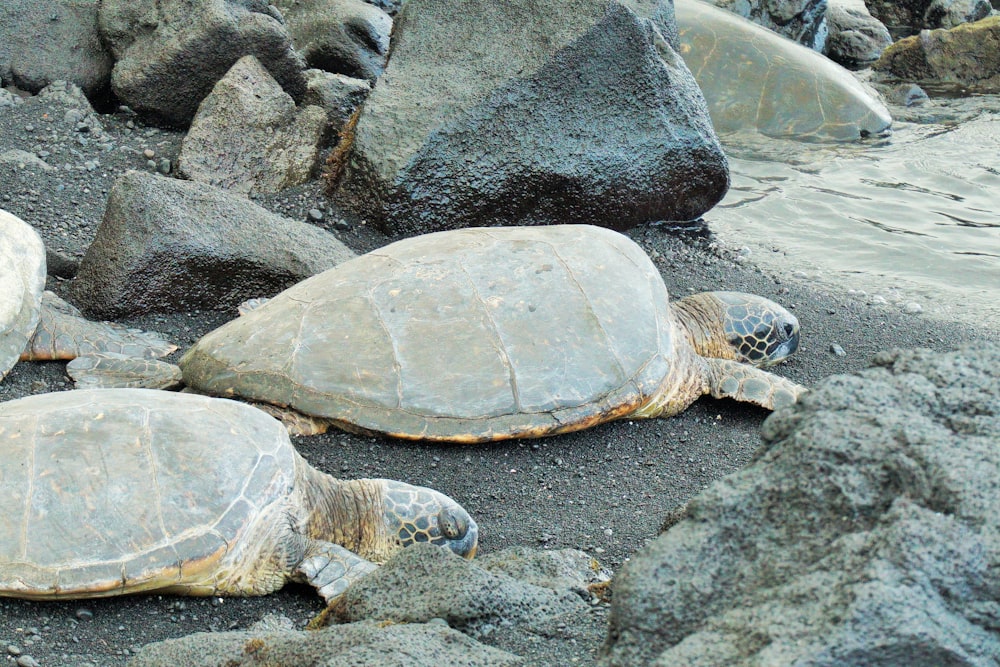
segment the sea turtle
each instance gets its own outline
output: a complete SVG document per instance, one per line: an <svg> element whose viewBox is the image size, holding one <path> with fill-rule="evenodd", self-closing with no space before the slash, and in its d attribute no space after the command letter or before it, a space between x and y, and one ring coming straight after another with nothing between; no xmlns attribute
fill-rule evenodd
<svg viewBox="0 0 1000 667"><path fill-rule="evenodd" d="M809 140L852 140L884 134L890 127L892 119L886 107L847 70L817 52L733 13L701 0L676 0L674 4L679 36L680 53L703 92L714 127L720 134L754 129L767 136Z"/></svg>
<svg viewBox="0 0 1000 667"><path fill-rule="evenodd" d="M757 368L781 361L798 347L798 320L776 303L756 296L723 291L695 295L671 304L657 267L636 243L619 233L583 224L535 227L471 228L434 233L399 241L349 261L291 287L264 304L202 337L180 360L185 383L197 391L276 404L328 420L346 430L383 433L402 438L468 442L542 436L581 429L610 419L652 417L679 413L704 393L746 401L769 408L794 402L803 387Z"/></svg>
<svg viewBox="0 0 1000 667"><path fill-rule="evenodd" d="M4 210L0 209L0 380L4 377L19 359L38 323L41 296L44 289L46 277L45 250L41 239L31 226Z"/></svg>
<svg viewBox="0 0 1000 667"><path fill-rule="evenodd" d="M385 479L338 480L313 468L295 450L281 424L245 403L197 395L146 389L94 389L36 395L0 404L0 481L0 596L40 599L99 597L153 591L195 595L257 595L272 592L290 580L310 582L328 602L398 549L416 542L433 542L471 559L477 547L478 526L454 500L434 490Z"/></svg>
<svg viewBox="0 0 1000 667"><path fill-rule="evenodd" d="M114 323L89 321L76 309L53 293L45 290L46 271L45 248L39 236L31 226L9 212L0 209L0 380L4 377L18 360L40 360L71 359L80 354L91 352L109 352L145 358L161 357L175 350L176 346L166 341L158 334L130 329Z"/></svg>

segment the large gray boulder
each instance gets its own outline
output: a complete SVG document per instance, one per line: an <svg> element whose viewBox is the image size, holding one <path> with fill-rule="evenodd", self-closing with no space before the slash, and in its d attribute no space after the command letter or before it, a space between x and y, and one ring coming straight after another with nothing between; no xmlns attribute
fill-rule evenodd
<svg viewBox="0 0 1000 667"><path fill-rule="evenodd" d="M240 57L254 54L293 99L300 100L305 91L304 61L293 49L291 39L277 12L264 0L103 0L100 6L99 23L101 34L116 58L111 81L115 94L135 110L149 114L167 123L186 127L194 116L200 103Z"/></svg>
<svg viewBox="0 0 1000 667"><path fill-rule="evenodd" d="M899 40L884 51L879 60L873 65L873 69L904 81L939 85L944 84L985 93L1000 93L1000 14L971 23L963 24L951 29L924 30L919 34Z"/></svg>
<svg viewBox="0 0 1000 667"><path fill-rule="evenodd" d="M870 13L890 28L907 29L914 32L923 29L950 28L962 23L976 21L986 17L992 10L990 0L866 0Z"/></svg>
<svg viewBox="0 0 1000 667"><path fill-rule="evenodd" d="M320 106L296 107L295 103L254 56L245 56L219 81L201 104L183 141L178 160L178 170L184 177L243 194L273 193L308 181L318 163L320 147L327 129L327 114Z"/></svg>
<svg viewBox="0 0 1000 667"><path fill-rule="evenodd" d="M329 233L315 227L274 215L244 198L207 185L133 171L120 176L109 193L106 210L94 240L82 260L72 287L76 304L89 315L109 319L151 312L172 312L193 309L232 309L248 298L271 295L303 279L347 260L354 254Z"/></svg>
<svg viewBox="0 0 1000 667"><path fill-rule="evenodd" d="M66 80L81 87L88 96L94 96L108 90L113 62L112 54L101 42L97 27L98 8L99 0L3 0L0 4L0 81L4 85L14 84L23 89L36 92L56 80Z"/></svg>
<svg viewBox="0 0 1000 667"><path fill-rule="evenodd" d="M849 69L856 70L869 67L893 41L887 28L883 23L871 15L863 0L830 0L826 14L829 33L824 52L829 58Z"/></svg>
<svg viewBox="0 0 1000 667"><path fill-rule="evenodd" d="M312 633L270 622L239 632L198 634L148 645L129 663L129 667L254 665L313 666L369 665L409 667L459 665L499 667L523 663L521 659L495 644L524 646L541 637L565 637L567 642L575 642L578 634L598 630L591 620L590 585L607 583L608 575L588 554L575 550L541 550L524 547L509 548L468 561L431 545L419 545L395 553L388 562L349 588L325 613L326 621L338 624ZM531 664L556 664L542 647L536 647ZM520 641L509 641L516 634Z"/></svg>
<svg viewBox="0 0 1000 667"><path fill-rule="evenodd" d="M774 413L762 426L764 445L747 468L720 480L687 504L686 516L623 567L615 581L609 632L602 665L795 665L801 667L845 665L997 665L1000 654L1000 345L985 344L948 353L923 350L883 352L872 369L826 379L794 406Z"/></svg>
<svg viewBox="0 0 1000 667"><path fill-rule="evenodd" d="M588 608L586 586L607 579L601 568L592 568L593 559L578 550L540 552L525 548L508 549L470 562L447 552L443 557L432 549L418 545L403 557L396 557L349 588L330 608L331 617L340 622L353 622L370 619L403 623L420 623L442 618L451 627L476 637L486 637L499 627L519 627L540 632L556 619Z"/></svg>
<svg viewBox="0 0 1000 667"><path fill-rule="evenodd" d="M716 5L772 30L811 49L823 52L828 35L828 30L826 16L827 0L710 0Z"/></svg>
<svg viewBox="0 0 1000 667"><path fill-rule="evenodd" d="M276 0L274 4L282 12L296 48L311 68L315 68L352 77L373 81L384 71L393 19L384 11L361 0Z"/></svg>
<svg viewBox="0 0 1000 667"><path fill-rule="evenodd" d="M363 108L353 134L353 147L337 195L340 201L391 235L412 234L466 226L508 224L589 223L622 230L646 221L695 219L721 199L728 186L728 165L713 130L703 98L688 69L655 26L618 2L578 0L552 4L515 0L468 3L457 0L409 0L397 17L389 66ZM628 3L656 20L669 14L658 1Z"/></svg>

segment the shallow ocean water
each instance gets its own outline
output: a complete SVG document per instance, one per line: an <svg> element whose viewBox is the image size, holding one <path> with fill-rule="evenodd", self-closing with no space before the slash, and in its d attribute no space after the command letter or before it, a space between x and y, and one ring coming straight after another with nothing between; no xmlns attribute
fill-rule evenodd
<svg viewBox="0 0 1000 667"><path fill-rule="evenodd" d="M723 201L703 216L712 230L727 243L750 253L753 262L783 274L864 292L869 298L884 298L891 308L918 302L927 316L958 319L1000 330L1000 95L983 95L953 98L936 98L912 108L890 107L894 118L892 135L848 144L810 144L753 136L720 136L730 159L732 187Z"/></svg>

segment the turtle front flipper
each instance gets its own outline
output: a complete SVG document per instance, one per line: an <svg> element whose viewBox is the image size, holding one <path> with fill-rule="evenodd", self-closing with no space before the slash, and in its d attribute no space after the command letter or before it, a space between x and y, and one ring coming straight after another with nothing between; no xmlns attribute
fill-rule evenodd
<svg viewBox="0 0 1000 667"><path fill-rule="evenodd" d="M343 547L329 542L313 540L309 545L305 556L293 574L294 578L310 584L315 587L326 603L330 603L338 597L352 584L377 568L376 564L363 558Z"/></svg>
<svg viewBox="0 0 1000 667"><path fill-rule="evenodd" d="M116 323L90 321L84 318L80 311L51 292L45 291L42 297L39 322L21 357L22 361L68 360L89 353L114 353L136 358L159 358L172 352L178 348L164 339L160 334L131 329Z"/></svg>
<svg viewBox="0 0 1000 667"><path fill-rule="evenodd" d="M794 403L807 389L803 386L779 376L746 364L724 359L706 358L709 394L716 398L729 398L739 401L751 403L772 410Z"/></svg>

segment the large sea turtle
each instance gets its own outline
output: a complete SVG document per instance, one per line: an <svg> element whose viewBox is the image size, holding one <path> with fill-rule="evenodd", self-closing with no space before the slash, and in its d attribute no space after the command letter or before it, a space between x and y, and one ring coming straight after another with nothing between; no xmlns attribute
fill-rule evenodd
<svg viewBox="0 0 1000 667"><path fill-rule="evenodd" d="M329 601L397 549L416 542L433 542L469 558L475 554L478 532L476 524L457 503L437 491L385 479L338 480L311 467L296 452L281 424L250 405L223 399L145 389L95 389L37 395L0 404L0 595L36 599L97 597L151 591L198 595L257 595L274 591L290 580L309 582Z"/></svg>
<svg viewBox="0 0 1000 667"><path fill-rule="evenodd" d="M30 225L7 211L0 209L0 381L18 360L39 360L70 359L80 354L99 352L108 352L147 358L163 356L175 350L175 346L166 341L158 334L130 329L114 323L88 321L76 309L51 292L45 291L46 271L45 249L40 237Z"/></svg>
<svg viewBox="0 0 1000 667"><path fill-rule="evenodd" d="M328 420L345 429L384 433L403 438L470 442L557 434L622 417L653 417L679 413L704 393L751 402L769 408L793 402L803 387L752 366L779 362L796 349L799 328L796 318L772 301L746 294L715 292L692 296L671 305L659 271L638 245L619 233L583 224L538 227L474 228L435 233L399 241L309 278L200 339L180 360L185 383L197 391L276 404Z"/></svg>
<svg viewBox="0 0 1000 667"><path fill-rule="evenodd" d="M847 70L817 52L726 10L701 0L675 0L674 6L679 33L680 53L704 94L715 129L721 134L754 129L767 136L809 140L853 140L885 133L891 125L891 117L886 107Z"/></svg>

